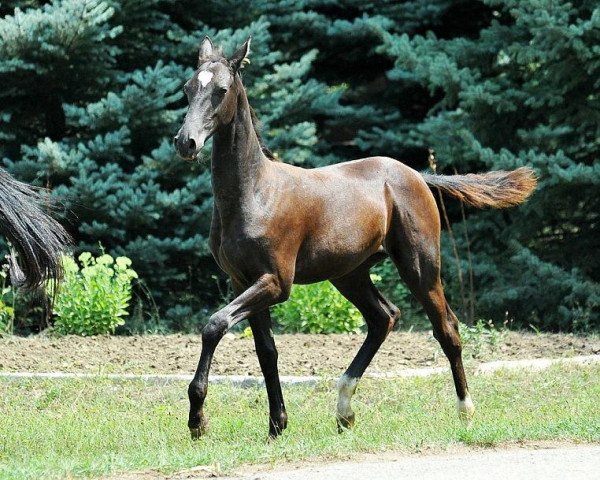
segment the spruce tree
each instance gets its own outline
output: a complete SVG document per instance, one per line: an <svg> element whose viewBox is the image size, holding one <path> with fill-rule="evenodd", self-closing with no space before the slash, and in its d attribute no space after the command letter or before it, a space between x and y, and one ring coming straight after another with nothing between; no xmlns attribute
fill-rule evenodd
<svg viewBox="0 0 600 480"><path fill-rule="evenodd" d="M524 165L534 166L541 178L537 192L527 204L513 211L470 213L467 225L471 237L479 314L501 321L506 315L524 326L531 324L538 328L574 330L600 326L600 302L598 250L598 128L600 117L598 44L600 11L596 2L556 2L488 0L477 22L479 26L475 34L444 38L432 32L423 35L400 34L378 27L383 42L379 49L396 63L387 76L403 85L414 83L426 88L434 101L422 119L380 132L374 129L360 133L365 148L381 147L381 141L420 148L434 147L444 172L511 169Z"/></svg>
<svg viewBox="0 0 600 480"><path fill-rule="evenodd" d="M44 6L33 1L26 10L12 9L0 22L0 80L2 157L4 165L21 180L51 188L64 204L64 221L77 239L77 251L106 249L108 253L130 256L142 282L138 291L147 311L156 303L163 327L194 330L221 299L214 277L221 276L206 245L212 208L209 168L210 145L199 164L186 163L177 157L171 141L187 108L180 88L196 67L198 47L203 36L208 35L229 54L252 34L252 64L244 73L244 82L263 125L263 134L270 147L282 160L311 166L329 161L313 148L317 142L316 117L335 116L339 94L306 74L317 56L314 50L295 58L286 57L273 45L269 21L257 10L242 9L226 29L220 11L226 2L213 2L207 10L196 2L138 1L56 0ZM151 302L143 292L151 293Z"/></svg>
<svg viewBox="0 0 600 480"><path fill-rule="evenodd" d="M299 3L276 2L271 18L273 34L283 49L296 55L318 47L319 55L312 74L342 91L340 101L346 109L344 115L320 124L321 141L333 162L368 155L389 155L420 170L428 168L428 149L435 150L440 172L450 174L533 166L541 177L537 192L527 204L510 211L467 211L468 244L462 231L460 206L449 201L445 203L456 234L464 279L469 269L468 248L471 252L478 316L498 322L514 319L516 326L568 330L600 328L597 216L598 130L598 8L595 2L553 2L494 0L373 2L307 0ZM452 302L461 310L458 276L449 238L443 239L445 279Z"/></svg>

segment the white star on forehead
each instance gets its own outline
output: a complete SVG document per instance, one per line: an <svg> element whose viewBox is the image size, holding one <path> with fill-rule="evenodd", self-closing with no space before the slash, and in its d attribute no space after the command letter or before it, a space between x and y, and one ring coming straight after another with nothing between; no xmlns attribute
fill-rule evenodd
<svg viewBox="0 0 600 480"><path fill-rule="evenodd" d="M211 80L214 74L211 72L206 70L198 73L197 77L202 87L206 87L206 86Z"/></svg>

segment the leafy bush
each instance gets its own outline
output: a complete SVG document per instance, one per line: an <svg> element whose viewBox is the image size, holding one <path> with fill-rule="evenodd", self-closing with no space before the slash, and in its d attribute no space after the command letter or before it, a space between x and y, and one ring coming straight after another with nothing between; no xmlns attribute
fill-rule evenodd
<svg viewBox="0 0 600 480"><path fill-rule="evenodd" d="M53 313L57 316L54 326L55 330L61 334L94 335L113 333L115 328L124 323L123 317L128 315L127 309L131 296L131 280L138 277L136 273L131 267L131 260L126 257L119 257L115 259L106 253L95 259L90 252L84 252L79 257L81 268L71 256L64 256L63 261L65 272L65 278L58 291L53 308Z"/></svg>
<svg viewBox="0 0 600 480"><path fill-rule="evenodd" d="M273 313L280 328L287 333L356 333L360 331L363 321L360 312L338 292L329 281L308 285L293 285L289 300L273 307Z"/></svg>
<svg viewBox="0 0 600 480"><path fill-rule="evenodd" d="M491 320L486 321L479 319L474 326L469 326L461 322L459 324L459 330L463 347L473 358L477 358L481 357L485 350L489 350L493 352L500 344L504 342L508 331L505 329L498 330Z"/></svg>

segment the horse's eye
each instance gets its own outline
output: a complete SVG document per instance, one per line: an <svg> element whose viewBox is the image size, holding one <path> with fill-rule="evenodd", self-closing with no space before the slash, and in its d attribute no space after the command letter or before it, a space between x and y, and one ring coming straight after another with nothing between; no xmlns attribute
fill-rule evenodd
<svg viewBox="0 0 600 480"><path fill-rule="evenodd" d="M222 102L227 91L227 89L222 87L215 87L212 94L212 102L215 107L219 105Z"/></svg>

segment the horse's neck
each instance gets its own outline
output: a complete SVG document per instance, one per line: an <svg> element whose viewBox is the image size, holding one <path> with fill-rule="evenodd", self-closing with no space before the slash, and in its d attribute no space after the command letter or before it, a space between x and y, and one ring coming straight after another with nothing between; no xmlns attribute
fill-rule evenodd
<svg viewBox="0 0 600 480"><path fill-rule="evenodd" d="M244 89L240 87L237 102L237 109L233 121L228 125L222 127L214 134L211 168L214 197L222 216L239 210L252 194L259 177L260 170L265 167L267 160L263 153L252 122L250 109Z"/></svg>

